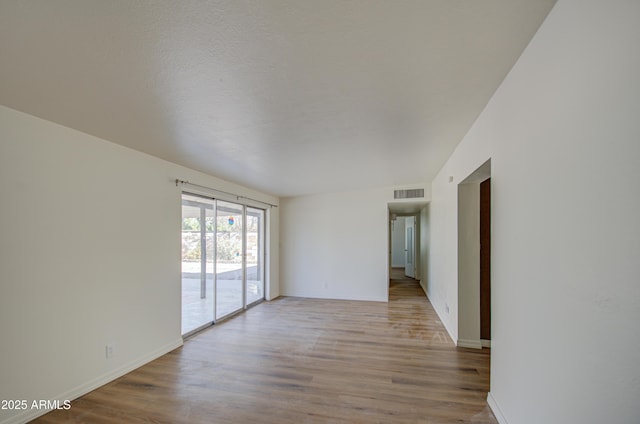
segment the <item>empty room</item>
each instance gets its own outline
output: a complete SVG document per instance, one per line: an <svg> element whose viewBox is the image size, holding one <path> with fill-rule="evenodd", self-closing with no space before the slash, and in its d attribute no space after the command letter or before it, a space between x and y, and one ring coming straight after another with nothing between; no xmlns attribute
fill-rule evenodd
<svg viewBox="0 0 640 424"><path fill-rule="evenodd" d="M640 196L640 3L636 0L292 0L206 1L1 0L0 13L0 423L446 423L507 424L640 423L640 397Z"/></svg>

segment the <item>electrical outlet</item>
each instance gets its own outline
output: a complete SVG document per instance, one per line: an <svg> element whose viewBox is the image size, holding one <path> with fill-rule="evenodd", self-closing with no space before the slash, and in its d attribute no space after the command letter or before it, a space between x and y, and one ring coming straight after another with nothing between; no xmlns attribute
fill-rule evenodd
<svg viewBox="0 0 640 424"><path fill-rule="evenodd" d="M105 355L107 359L111 358L112 357L114 352L113 345L108 344L108 345L105 346Z"/></svg>

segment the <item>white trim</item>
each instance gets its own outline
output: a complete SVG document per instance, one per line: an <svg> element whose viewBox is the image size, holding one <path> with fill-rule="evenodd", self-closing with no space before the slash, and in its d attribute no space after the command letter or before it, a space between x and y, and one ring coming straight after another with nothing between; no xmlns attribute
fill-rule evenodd
<svg viewBox="0 0 640 424"><path fill-rule="evenodd" d="M487 402L490 408L499 424L509 424L499 407L491 392L490 391L487 395Z"/></svg>
<svg viewBox="0 0 640 424"><path fill-rule="evenodd" d="M460 347L471 348L478 349L482 349L483 346L480 340L460 339L458 339L457 346Z"/></svg>
<svg viewBox="0 0 640 424"><path fill-rule="evenodd" d="M491 340L483 339L480 340L483 348L491 348Z"/></svg>
<svg viewBox="0 0 640 424"><path fill-rule="evenodd" d="M455 345L456 343L457 337L454 337L454 335L452 331L449 327L448 322L444 317L445 317L437 307L435 302L433 302L428 293L425 291L427 298L438 316L441 322L447 331L448 334L451 340Z"/></svg>
<svg viewBox="0 0 640 424"><path fill-rule="evenodd" d="M294 292L286 292L282 293L277 297L301 297L313 299L343 300L366 301L376 302L380 302L389 303L388 296L387 298L375 296L333 296L329 297L321 295L304 293L298 293Z"/></svg>
<svg viewBox="0 0 640 424"><path fill-rule="evenodd" d="M420 279L419 284L423 291L426 297L428 298L427 290L426 285L426 281L424 279Z"/></svg>
<svg viewBox="0 0 640 424"><path fill-rule="evenodd" d="M126 374L166 354L183 345L183 339L180 338L140 358L102 375L88 382L71 389L58 395L51 396L50 399L56 399L61 401L68 400L74 400ZM0 424L21 424L26 423L51 411L51 409L39 409L35 410L25 410L18 414L12 416L1 422Z"/></svg>

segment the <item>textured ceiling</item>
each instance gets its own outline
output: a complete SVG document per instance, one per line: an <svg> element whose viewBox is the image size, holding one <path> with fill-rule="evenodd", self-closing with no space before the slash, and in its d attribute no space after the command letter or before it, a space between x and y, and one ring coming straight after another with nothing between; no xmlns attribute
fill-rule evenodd
<svg viewBox="0 0 640 424"><path fill-rule="evenodd" d="M1 0L0 5L0 104L199 170L280 196L429 182L465 134L552 7L554 0L423 0L419 1L357 0L156 1L92 0Z"/></svg>

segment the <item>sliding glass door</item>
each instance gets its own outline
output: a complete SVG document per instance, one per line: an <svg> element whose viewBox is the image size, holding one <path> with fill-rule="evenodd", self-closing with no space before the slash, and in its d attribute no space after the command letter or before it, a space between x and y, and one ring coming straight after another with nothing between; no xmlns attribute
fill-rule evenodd
<svg viewBox="0 0 640 424"><path fill-rule="evenodd" d="M182 199L182 335L189 334L211 324L217 320L237 312L264 299L265 211L235 203L184 193Z"/></svg>
<svg viewBox="0 0 640 424"><path fill-rule="evenodd" d="M244 271L244 247L245 243L244 232L244 206L229 202L217 201L216 236L216 318L220 318L242 309L244 305L243 291Z"/></svg>
<svg viewBox="0 0 640 424"><path fill-rule="evenodd" d="M246 210L246 283L246 303L251 304L257 301L264 299L264 222L265 212L264 210L247 207Z"/></svg>
<svg viewBox="0 0 640 424"><path fill-rule="evenodd" d="M214 290L213 270L214 258L214 200L184 194L182 200L182 334L189 333L213 322Z"/></svg>

